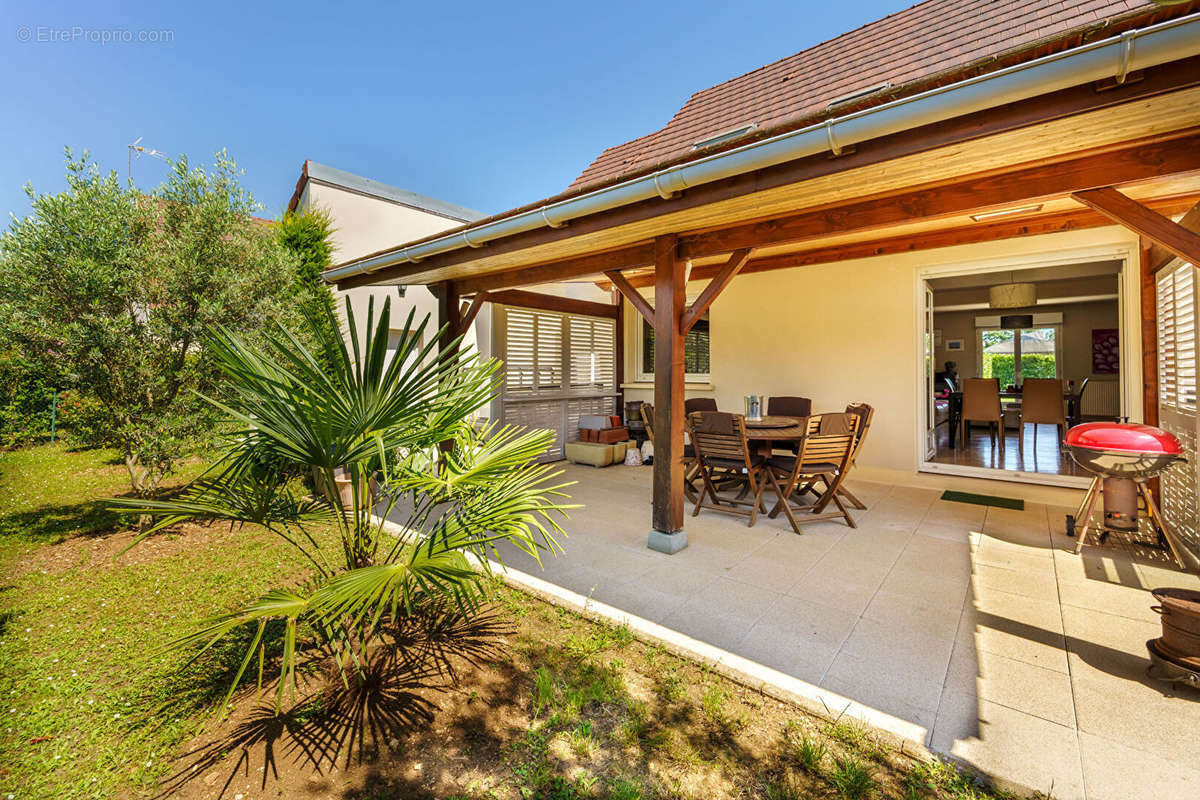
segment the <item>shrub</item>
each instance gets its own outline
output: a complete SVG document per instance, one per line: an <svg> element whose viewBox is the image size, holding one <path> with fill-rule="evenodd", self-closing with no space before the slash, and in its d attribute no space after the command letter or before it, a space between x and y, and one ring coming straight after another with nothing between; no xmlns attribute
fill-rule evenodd
<svg viewBox="0 0 1200 800"><path fill-rule="evenodd" d="M44 372L14 349L0 355L0 446L9 447L27 445L50 434L54 389Z"/></svg>
<svg viewBox="0 0 1200 800"><path fill-rule="evenodd" d="M261 524L295 546L316 572L311 582L294 589L282 573L278 590L204 624L178 645L201 645L218 641L245 627L255 632L232 690L257 655L260 676L269 651L279 656L283 675L276 698L277 710L286 686L294 686L301 631L310 631L325 652L339 653L338 666L359 675L375 642L403 647L403 619L426 607L444 605L467 615L478 609L493 578L487 573L502 541L538 559L541 547L556 552L563 484L554 485L555 467L536 463L553 439L553 432L476 425L473 417L498 391L497 364L449 349L437 352L437 336L425 337L426 321L416 326L411 312L395 351L390 350L390 300L377 318L369 303L363 342L348 301L349 344L320 320L308 319L307 334L319 343L312 349L279 327L255 344L225 329L213 332L207 346L234 390L224 406L232 429L215 467L178 498L170 501L116 501L131 512L156 515L158 521L140 537L187 519ZM407 537L393 536L384 523L404 499ZM321 548L310 529L316 524L336 527L336 548ZM299 496L294 478L307 474L319 476L317 496ZM269 642L262 636L269 622L287 629L282 641ZM326 363L317 356L321 349L337 355Z"/></svg>

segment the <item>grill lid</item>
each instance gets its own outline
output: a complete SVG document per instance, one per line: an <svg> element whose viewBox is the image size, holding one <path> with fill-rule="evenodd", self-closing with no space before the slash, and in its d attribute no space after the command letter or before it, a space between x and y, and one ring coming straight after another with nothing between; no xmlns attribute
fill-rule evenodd
<svg viewBox="0 0 1200 800"><path fill-rule="evenodd" d="M1175 436L1159 428L1141 424L1126 423L1092 422L1072 427L1068 432L1064 441L1067 446L1107 451L1161 455L1182 455L1182 447Z"/></svg>

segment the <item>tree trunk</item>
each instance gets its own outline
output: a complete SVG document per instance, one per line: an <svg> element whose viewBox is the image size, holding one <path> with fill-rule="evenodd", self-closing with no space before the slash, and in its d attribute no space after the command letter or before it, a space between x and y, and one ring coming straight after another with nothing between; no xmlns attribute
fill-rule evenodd
<svg viewBox="0 0 1200 800"><path fill-rule="evenodd" d="M152 478L152 470L141 463L138 455L128 450L123 458L129 475L133 492L138 498L148 498L153 494L157 484ZM144 532L152 523L152 516L148 514L143 514L138 516L138 532Z"/></svg>

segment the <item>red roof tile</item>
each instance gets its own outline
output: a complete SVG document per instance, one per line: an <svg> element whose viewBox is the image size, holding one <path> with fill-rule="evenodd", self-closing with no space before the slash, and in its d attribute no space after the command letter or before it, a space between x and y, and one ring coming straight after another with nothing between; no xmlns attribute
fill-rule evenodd
<svg viewBox="0 0 1200 800"><path fill-rule="evenodd" d="M693 95L663 129L606 150L571 184L568 191L609 182L653 166L702 154L692 146L706 138L754 122L760 132L824 116L831 100L887 82L893 87L873 98L878 102L906 92L902 87L993 60L1004 53L1028 48L1051 37L1058 39L1071 30L1089 28L1132 12L1144 12L1155 7L1146 0L929 0ZM865 101L838 111L870 103Z"/></svg>

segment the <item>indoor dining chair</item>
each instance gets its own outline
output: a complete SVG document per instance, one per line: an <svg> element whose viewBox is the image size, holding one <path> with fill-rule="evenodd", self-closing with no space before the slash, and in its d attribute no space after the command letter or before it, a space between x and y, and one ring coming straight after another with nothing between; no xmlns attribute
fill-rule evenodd
<svg viewBox="0 0 1200 800"><path fill-rule="evenodd" d="M1029 378L1024 381L1021 394L1022 399L1019 423L1019 440L1021 453L1023 450L1025 424L1033 424L1033 446L1036 454L1036 446L1038 426L1042 424L1055 424L1057 446L1061 450L1067 424L1064 403L1063 383L1061 379L1053 378Z"/></svg>
<svg viewBox="0 0 1200 800"><path fill-rule="evenodd" d="M971 422L987 422L994 447L998 446L1002 450L1004 446L1005 432L999 390L999 382L997 378L968 378L963 381L960 441L963 447L969 447L968 433ZM996 425L996 434L992 434L992 425Z"/></svg>

